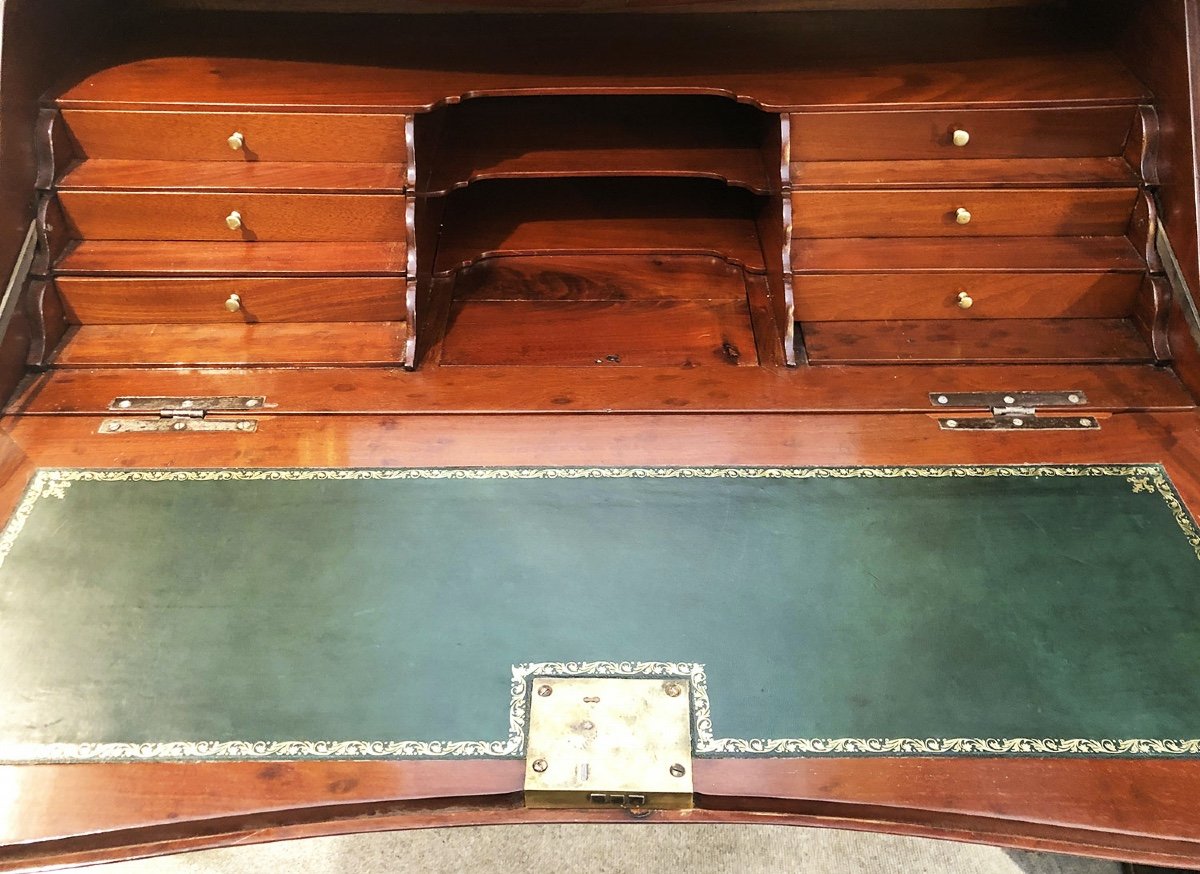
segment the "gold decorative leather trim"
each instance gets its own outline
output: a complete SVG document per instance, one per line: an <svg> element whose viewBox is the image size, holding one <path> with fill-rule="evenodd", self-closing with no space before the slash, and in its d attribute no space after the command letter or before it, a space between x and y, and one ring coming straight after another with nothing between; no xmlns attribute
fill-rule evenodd
<svg viewBox="0 0 1200 874"><path fill-rule="evenodd" d="M676 677L690 680L695 753L702 756L859 755L931 755L1200 756L1200 739L1049 738L799 738L743 739L715 737L704 666L696 662L535 662L512 667L509 737L495 741L185 741L133 743L0 743L0 763L22 763L65 761L342 759L412 758L506 758L523 756L532 679L539 677L563 676ZM7 556L38 500L64 497L73 482L169 482L192 481L469 479L692 478L785 478L789 479L951 477L1124 477L1135 493L1156 494L1164 501L1200 560L1200 533L1160 464L1078 465L751 468L747 467L354 469L129 470L39 469L0 537L0 565Z"/></svg>

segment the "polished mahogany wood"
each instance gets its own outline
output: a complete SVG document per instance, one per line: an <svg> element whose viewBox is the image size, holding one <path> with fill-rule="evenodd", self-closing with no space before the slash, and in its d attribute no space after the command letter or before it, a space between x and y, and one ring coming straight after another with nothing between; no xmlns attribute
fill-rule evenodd
<svg viewBox="0 0 1200 874"><path fill-rule="evenodd" d="M386 242L404 238L406 199L400 195L311 194L267 194L243 191L226 193L143 193L71 190L62 192L58 197L75 236L84 240L301 242L318 241ZM236 210L240 215L240 227L231 230L225 219Z"/></svg>
<svg viewBox="0 0 1200 874"><path fill-rule="evenodd" d="M52 282L45 280L32 280L26 291L25 308L32 335L27 360L28 367L37 370L45 368L68 329L69 324L61 297Z"/></svg>
<svg viewBox="0 0 1200 874"><path fill-rule="evenodd" d="M49 806L45 785L88 801L81 810L106 809L101 831L89 838L73 837L97 820L61 821L43 838L0 855L0 871L36 862L76 864L270 840L368 831L458 825L570 821L676 823L727 822L834 827L855 830L874 830L1112 858L1184 863L1195 857L1195 842L1186 825L1186 794L1196 780L1195 770L1177 762L1168 766L1174 791L1162 792L1126 762L1062 761L1003 762L973 761L826 759L788 764L784 791L793 795L775 811L754 813L746 796L735 795L757 776L756 769L728 760L699 760L694 779L706 807L686 812L659 811L636 818L622 811L538 811L520 807L520 763L373 762L194 765L44 766L41 786L18 772L20 790L39 807ZM1168 840L1148 838L1121 828L1128 823L1114 808L1083 812L1110 821L1110 831L1062 824L1058 811L1064 804L1077 809L1079 788L1095 789L1115 797L1150 794L1156 809L1186 836ZM944 800L930 786L961 785L968 799L980 799L969 814L943 813ZM197 788L175 800L173 821L161 812L166 800L149 787L150 782ZM986 799L1001 789L1008 800L1002 810L993 810ZM908 815L895 804L898 791L917 813ZM1023 808L1017 789L1037 785ZM42 824L32 816L24 816L16 827ZM253 809L245 799L268 799L262 809ZM438 801L422 796L425 787L440 793ZM206 815L204 827L195 822L197 809ZM311 806L312 797L327 799L318 809Z"/></svg>
<svg viewBox="0 0 1200 874"><path fill-rule="evenodd" d="M157 278L151 279L62 276L55 282L71 324L232 324L266 322L327 322L406 321L404 277L311 277L279 278L243 277L228 279ZM231 312L225 304L236 294L237 309Z"/></svg>
<svg viewBox="0 0 1200 874"><path fill-rule="evenodd" d="M479 365L649 366L758 365L756 350L747 302L744 298L738 302L682 300L631 301L562 300L540 301L460 301L452 305L440 360L442 365Z"/></svg>
<svg viewBox="0 0 1200 874"><path fill-rule="evenodd" d="M288 322L232 325L183 324L118 325L95 324L72 328L62 342L52 362L57 367L150 365L154 366L266 364L337 364L358 363L395 364L403 361L407 329L405 322Z"/></svg>
<svg viewBox="0 0 1200 874"><path fill-rule="evenodd" d="M291 113L199 112L160 111L146 112L66 110L62 114L82 158L208 162L318 162L385 163L402 166L408 163L404 115L303 112ZM242 133L245 145L234 151L227 142L234 133Z"/></svg>
<svg viewBox="0 0 1200 874"><path fill-rule="evenodd" d="M964 237L1011 236L1113 236L1125 233L1135 201L1134 189L964 190L927 191L917 189L876 191L799 191L792 193L793 229L797 238L939 236ZM970 222L964 225L955 220L959 208L970 212Z"/></svg>
<svg viewBox="0 0 1200 874"><path fill-rule="evenodd" d="M398 164L325 162L205 162L90 159L73 166L57 183L59 191L100 189L109 190L247 190L276 192L402 193L406 186L406 168Z"/></svg>
<svg viewBox="0 0 1200 874"><path fill-rule="evenodd" d="M764 256L752 211L753 199L747 192L704 180L644 180L609 181L555 180L481 183L449 194L434 270L442 276L482 258L499 254L530 255L551 253L694 253L720 256L753 271L764 272Z"/></svg>
<svg viewBox="0 0 1200 874"><path fill-rule="evenodd" d="M796 273L819 272L929 272L944 271L1051 272L1094 272L1115 271L1143 273L1147 265L1127 237L1108 237L918 238L852 238L798 239L791 242L792 266Z"/></svg>
<svg viewBox="0 0 1200 874"><path fill-rule="evenodd" d="M57 263L56 272L58 276L303 276L316 274L340 276L406 274L408 257L405 237L397 239L377 242L257 243L250 245L239 242L220 243L186 242L85 241L71 247Z"/></svg>
<svg viewBox="0 0 1200 874"><path fill-rule="evenodd" d="M945 105L960 107L1035 104L1043 107L1142 103L1147 90L1105 50L1074 44L1056 28L982 14L909 19L903 26L881 29L864 19L814 19L801 16L659 16L651 21L615 15L589 21L567 16L542 16L494 40L497 24L479 16L462 23L451 16L377 24L368 39L360 32L355 46L359 67L319 60L304 64L251 57L198 57L195 53L133 61L97 72L61 94L64 109L161 109L178 102L201 109L294 110L311 107L354 112L416 112L465 95L492 96L569 90L602 93L656 92L734 95L769 109ZM337 45L339 24L324 27L319 46L313 33L297 38L284 27L256 38L260 50L291 41L293 51L329 55L328 45ZM445 63L448 46L470 62L468 70ZM853 57L835 49L849 41L856 47ZM513 59L536 59L537 63L513 63Z"/></svg>
<svg viewBox="0 0 1200 874"><path fill-rule="evenodd" d="M1141 179L1125 158L1113 157L1091 158L979 159L969 161L945 159L929 160L886 160L852 161L830 160L795 162L790 165L791 186L796 189L881 188L961 189L1005 187L1044 188L1095 187L1135 188ZM840 154L832 150L829 155Z"/></svg>
<svg viewBox="0 0 1200 874"><path fill-rule="evenodd" d="M738 411L817 412L930 412L930 391L1080 390L1088 397L1089 409L1109 411L1186 410L1196 404L1171 370L1144 365L875 365L862 367L827 365L792 370L772 368L586 367L423 368L411 374L394 369L351 367L302 369L275 368L173 369L69 369L30 378L8 408L16 414L103 413L113 398L127 393L155 396L266 394L279 413L391 413L734 412Z"/></svg>
<svg viewBox="0 0 1200 874"><path fill-rule="evenodd" d="M907 361L929 363L953 361L988 362L1145 362L1153 360L1153 354L1132 319L1013 319L1005 320L834 322L813 322L804 325L805 342L811 362L862 363Z"/></svg>
<svg viewBox="0 0 1200 874"><path fill-rule="evenodd" d="M804 274L795 278L796 318L801 321L903 320L1048 319L1065 317L1082 318L1118 318L1131 315L1142 286L1142 277L1131 273L1006 273L993 272L879 273Z"/></svg>
<svg viewBox="0 0 1200 874"><path fill-rule="evenodd" d="M957 110L885 112L817 112L792 115L792 161L823 161L835 156L839 161L916 160L957 161L990 158L1075 158L1122 155L1135 113L1129 106L1059 110ZM959 147L952 140L956 129L969 133L969 142Z"/></svg>

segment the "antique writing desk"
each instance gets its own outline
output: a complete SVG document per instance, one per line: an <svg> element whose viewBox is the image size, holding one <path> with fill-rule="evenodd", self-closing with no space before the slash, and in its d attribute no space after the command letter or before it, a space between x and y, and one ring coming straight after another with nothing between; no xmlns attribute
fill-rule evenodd
<svg viewBox="0 0 1200 874"><path fill-rule="evenodd" d="M6 0L0 76L0 261L13 275L3 299L0 578L0 869L86 862L251 841L391 828L544 821L761 822L880 830L1200 868L1200 538L1190 511L1200 505L1196 103L1196 1L879 0L414 2L410 0Z"/></svg>

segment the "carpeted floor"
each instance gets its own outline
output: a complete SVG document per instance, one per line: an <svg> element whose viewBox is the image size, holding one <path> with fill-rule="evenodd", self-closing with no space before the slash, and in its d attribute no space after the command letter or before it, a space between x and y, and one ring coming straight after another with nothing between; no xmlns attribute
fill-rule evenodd
<svg viewBox="0 0 1200 874"><path fill-rule="evenodd" d="M986 874L1121 874L1118 864L937 841L839 831L763 826L519 826L450 829L323 838L205 851L186 855L115 864L96 869L99 874L246 874L266 872L293 874L387 874L394 872L469 872L520 871L526 874L657 872L687 871L691 874L783 874Z"/></svg>

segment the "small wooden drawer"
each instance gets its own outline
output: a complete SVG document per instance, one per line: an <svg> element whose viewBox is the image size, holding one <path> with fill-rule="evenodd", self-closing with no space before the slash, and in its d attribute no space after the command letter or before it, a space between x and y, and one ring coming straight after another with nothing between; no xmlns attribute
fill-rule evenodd
<svg viewBox="0 0 1200 874"><path fill-rule="evenodd" d="M287 113L232 113L69 110L61 112L76 146L77 157L99 159L194 161L358 162L407 164L406 116L390 114Z"/></svg>
<svg viewBox="0 0 1200 874"><path fill-rule="evenodd" d="M160 324L310 322L355 322L404 321L406 282L403 277L369 277L241 278L235 279L58 277L57 284L68 321L74 324Z"/></svg>
<svg viewBox="0 0 1200 874"><path fill-rule="evenodd" d="M85 240L338 242L402 240L406 238L406 197L399 195L287 194L235 193L139 193L92 191L66 191L58 196L74 237Z"/></svg>
<svg viewBox="0 0 1200 874"><path fill-rule="evenodd" d="M1014 273L993 272L887 273L798 275L794 278L795 318L803 322L832 322L982 318L986 319L1121 318L1131 314L1143 281L1142 273Z"/></svg>
<svg viewBox="0 0 1200 874"><path fill-rule="evenodd" d="M1057 109L814 112L791 114L791 157L793 161L904 160L962 158L1028 158L1121 156L1137 110L1133 105L1095 108Z"/></svg>
<svg viewBox="0 0 1200 874"><path fill-rule="evenodd" d="M1126 189L958 190L833 191L802 191L792 193L793 234L796 238L986 236L1120 236L1126 233L1138 192Z"/></svg>

